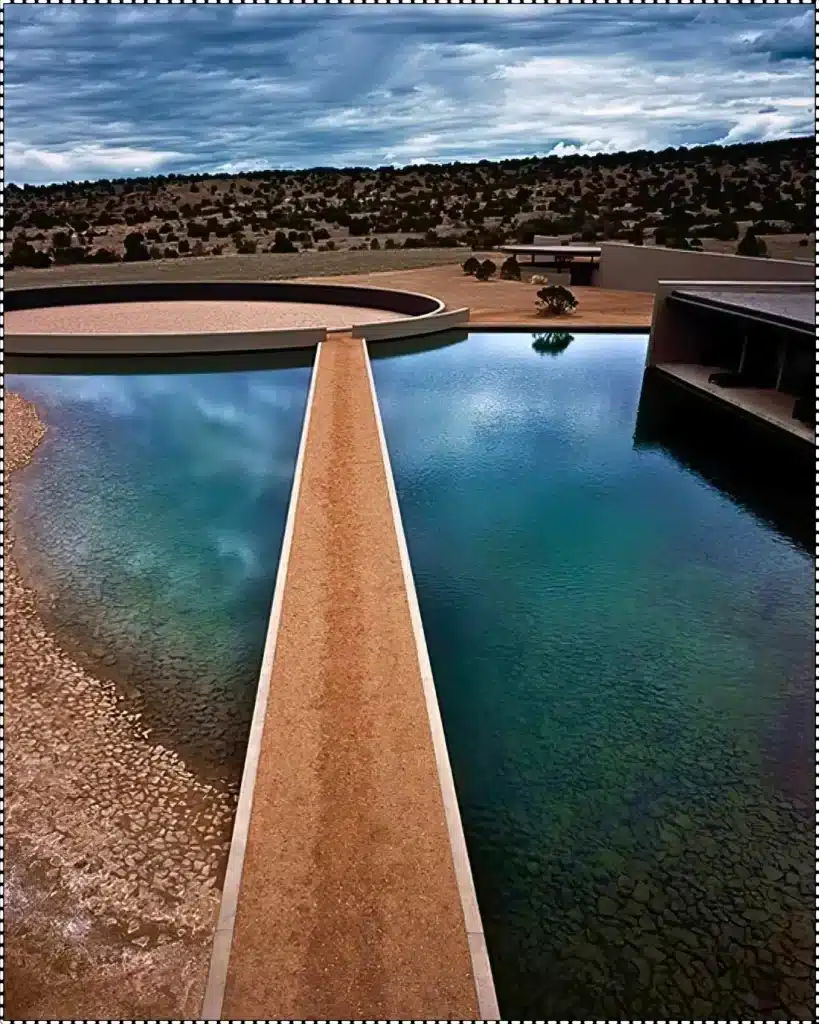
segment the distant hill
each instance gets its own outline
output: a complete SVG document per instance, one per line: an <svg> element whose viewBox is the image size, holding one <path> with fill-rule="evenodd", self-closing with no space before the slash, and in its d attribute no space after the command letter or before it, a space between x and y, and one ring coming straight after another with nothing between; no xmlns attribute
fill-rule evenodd
<svg viewBox="0 0 819 1024"><path fill-rule="evenodd" d="M41 186L5 187L6 267L186 258L195 256L323 249L466 247L485 249L511 241L528 242L536 234L586 241L613 240L734 250L749 227L753 236L786 241L803 258L812 258L807 248L815 222L814 138L804 137L769 142L624 153L392 167L255 171L240 175L170 175Z"/></svg>

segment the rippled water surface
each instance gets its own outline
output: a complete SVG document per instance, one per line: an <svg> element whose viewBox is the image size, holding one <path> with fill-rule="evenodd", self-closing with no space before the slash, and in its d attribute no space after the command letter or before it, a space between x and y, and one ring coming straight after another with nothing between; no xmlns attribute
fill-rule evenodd
<svg viewBox="0 0 819 1024"><path fill-rule="evenodd" d="M813 589L811 556L793 531L779 530L768 494L722 486L720 472L637 422L647 338L583 334L533 346L533 335L479 334L462 343L425 351L377 349L373 368L503 1016L813 1016Z"/></svg>
<svg viewBox="0 0 819 1024"><path fill-rule="evenodd" d="M28 373L9 376L5 384L35 402L49 429L31 464L20 475L20 501L15 515L25 573L42 599L45 615L78 657L130 688L155 736L193 758L207 775L238 777L249 724L311 372L306 359L271 359L268 368L230 372Z"/></svg>

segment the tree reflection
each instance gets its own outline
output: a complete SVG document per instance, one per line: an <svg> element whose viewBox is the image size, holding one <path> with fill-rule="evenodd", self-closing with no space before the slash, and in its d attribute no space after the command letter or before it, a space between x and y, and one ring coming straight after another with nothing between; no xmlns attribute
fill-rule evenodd
<svg viewBox="0 0 819 1024"><path fill-rule="evenodd" d="M564 331L551 331L549 332L539 332L533 334L532 348L541 355L549 354L554 357L565 351L575 338L571 333Z"/></svg>

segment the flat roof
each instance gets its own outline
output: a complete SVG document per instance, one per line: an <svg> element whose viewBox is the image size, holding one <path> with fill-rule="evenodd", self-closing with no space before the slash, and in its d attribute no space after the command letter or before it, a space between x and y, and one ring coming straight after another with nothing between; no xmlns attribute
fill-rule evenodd
<svg viewBox="0 0 819 1024"><path fill-rule="evenodd" d="M593 256L601 254L601 248L596 246L532 245L522 244L520 245L504 245L499 247L501 251L512 252L537 253L551 253L564 255Z"/></svg>
<svg viewBox="0 0 819 1024"><path fill-rule="evenodd" d="M756 290L750 285L747 290L711 288L686 288L673 290L669 297L684 303L731 313L767 323L773 326L786 327L806 333L814 334L816 324L815 289L784 288L780 290Z"/></svg>

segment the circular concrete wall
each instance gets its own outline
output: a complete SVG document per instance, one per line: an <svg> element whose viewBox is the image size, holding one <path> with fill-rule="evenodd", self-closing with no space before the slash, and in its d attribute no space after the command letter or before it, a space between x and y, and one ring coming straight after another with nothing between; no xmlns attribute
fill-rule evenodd
<svg viewBox="0 0 819 1024"><path fill-rule="evenodd" d="M29 288L7 291L5 298L5 345L10 354L122 354L243 351L314 345L325 337L327 329L343 330L364 325L433 317L445 308L439 299L416 293L351 285L290 282L150 282Z"/></svg>

